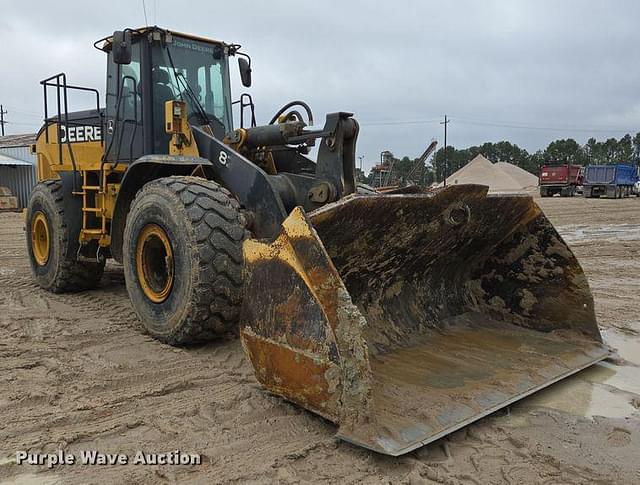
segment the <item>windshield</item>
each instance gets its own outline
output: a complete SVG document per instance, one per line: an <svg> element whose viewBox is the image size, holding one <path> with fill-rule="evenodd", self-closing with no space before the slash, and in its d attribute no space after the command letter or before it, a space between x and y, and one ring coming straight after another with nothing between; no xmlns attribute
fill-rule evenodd
<svg viewBox="0 0 640 485"><path fill-rule="evenodd" d="M173 99L181 99L187 103L190 114L200 114L203 110L211 122L214 131L222 131L222 135L232 130L230 94L226 57L219 45L173 36L173 41L164 45L157 44L153 46L152 57L153 61L152 76L154 107L154 120L158 116L164 121L164 102ZM154 124L163 128L164 122Z"/></svg>

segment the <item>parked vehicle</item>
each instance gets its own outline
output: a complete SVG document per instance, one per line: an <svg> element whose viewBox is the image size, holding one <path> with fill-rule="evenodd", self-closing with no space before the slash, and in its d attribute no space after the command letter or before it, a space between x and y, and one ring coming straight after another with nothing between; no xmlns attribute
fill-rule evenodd
<svg viewBox="0 0 640 485"><path fill-rule="evenodd" d="M634 186L639 180L637 167L631 165L621 164L615 165L590 165L585 168L584 177L584 188L583 195L588 198L604 196L611 198L620 198L627 197L634 194Z"/></svg>
<svg viewBox="0 0 640 485"><path fill-rule="evenodd" d="M568 197L573 196L579 191L578 188L582 186L582 166L567 163L562 165L544 165L540 168L539 175L539 184L541 197L549 197L558 194L563 197Z"/></svg>

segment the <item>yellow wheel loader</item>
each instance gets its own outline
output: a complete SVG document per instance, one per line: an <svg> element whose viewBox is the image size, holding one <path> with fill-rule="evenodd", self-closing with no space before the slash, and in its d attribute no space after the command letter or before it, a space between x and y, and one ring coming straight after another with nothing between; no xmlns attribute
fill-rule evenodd
<svg viewBox="0 0 640 485"><path fill-rule="evenodd" d="M258 381L268 390L337 423L340 438L382 453L399 455L439 438L606 357L587 280L575 256L530 197L489 195L485 186L456 186L431 194L367 194L355 184L355 148L359 125L349 112L332 113L317 127L310 106L298 100L287 104L265 126L256 126L252 100L246 93L239 98L240 127L233 128L228 59L237 57L243 86L251 85L251 59L235 45L153 27L118 31L94 44L107 55L106 99L103 107L98 90L69 84L62 73L44 80L45 121L36 142L39 182L31 195L26 226L29 255L36 282L48 291L79 291L97 286L108 257L122 263L131 305L150 334L161 341L177 345L210 339L237 329ZM93 99L94 109L70 112L73 95ZM316 146L316 161L307 155Z"/></svg>

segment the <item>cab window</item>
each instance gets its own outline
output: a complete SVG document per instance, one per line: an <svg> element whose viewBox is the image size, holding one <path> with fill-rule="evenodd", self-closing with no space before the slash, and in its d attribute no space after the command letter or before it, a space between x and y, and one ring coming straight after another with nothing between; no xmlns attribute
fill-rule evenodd
<svg viewBox="0 0 640 485"><path fill-rule="evenodd" d="M220 45L187 39L174 36L171 42L164 44L156 43L152 49L152 80L154 123L154 129L158 129L158 138L163 146L166 142L160 131L163 127L163 121L156 123L156 117L164 118L164 102L175 99L186 101L191 124L204 124L209 121L215 135L222 138L227 131L232 131L230 94L226 58ZM203 120L202 112L207 119ZM157 149L163 148L158 145Z"/></svg>

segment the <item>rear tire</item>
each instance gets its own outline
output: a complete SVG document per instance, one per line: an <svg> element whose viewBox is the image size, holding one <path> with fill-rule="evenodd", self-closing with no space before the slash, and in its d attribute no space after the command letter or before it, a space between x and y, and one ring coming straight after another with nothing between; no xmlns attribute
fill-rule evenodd
<svg viewBox="0 0 640 485"><path fill-rule="evenodd" d="M148 182L139 192L133 202L125 226L123 246L123 259L126 285L134 309L149 333L158 340L173 345L185 344L209 340L235 328L243 295L242 275L243 267L242 242L247 237L246 222L238 203L227 190L215 183L198 177L174 176Z"/></svg>
<svg viewBox="0 0 640 485"><path fill-rule="evenodd" d="M77 260L78 239L81 226L82 213L65 213L64 188L61 181L52 180L39 183L32 191L27 209L26 222L26 236L29 259L34 277L38 285L44 289L56 293L82 291L96 287L102 277L105 262L82 262Z"/></svg>

